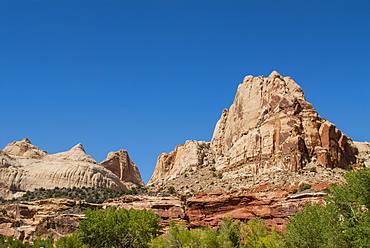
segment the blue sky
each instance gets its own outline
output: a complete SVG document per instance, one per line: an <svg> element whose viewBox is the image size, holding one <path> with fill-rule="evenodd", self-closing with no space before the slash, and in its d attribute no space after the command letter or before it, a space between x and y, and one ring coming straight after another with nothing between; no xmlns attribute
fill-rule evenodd
<svg viewBox="0 0 370 248"><path fill-rule="evenodd" d="M284 76L291 76L304 90L308 101L312 103L321 116L327 118L354 140L370 141L370 17L370 1L312 1L294 0L290 1L206 0L137 0L133 1L93 0L1 0L0 5L0 150L9 142L28 137L33 144L51 153L68 150L77 143L82 143L86 151L98 161L102 161L108 152L126 148L135 163L139 166L144 181L148 181L154 169L158 154L172 151L176 145L184 143L187 139L210 140L216 123L223 109L231 105L238 85L246 75L269 75L274 69Z"/></svg>

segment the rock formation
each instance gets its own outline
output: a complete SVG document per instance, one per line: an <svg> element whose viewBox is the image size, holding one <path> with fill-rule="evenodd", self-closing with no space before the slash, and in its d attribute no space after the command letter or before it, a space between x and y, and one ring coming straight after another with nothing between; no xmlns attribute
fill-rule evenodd
<svg viewBox="0 0 370 248"><path fill-rule="evenodd" d="M223 110L220 120L217 122L210 145L203 147L189 144L207 144L203 142L189 141L184 145L177 146L175 151L168 154L161 154L158 159L157 165L149 184L177 177L187 171L207 166L212 166L221 172L231 172L240 177L246 176L251 174L256 175L266 171L277 171L281 170L296 171L311 167L338 168L346 169L357 164L358 151L352 140L327 120L320 117L311 104L306 101L302 89L289 77L284 77L275 71L267 78L261 76L257 77L249 76L245 77L243 83L239 85L234 101L230 108ZM182 155L184 148L188 148L187 155ZM188 161L188 154L193 154L191 162Z"/></svg>
<svg viewBox="0 0 370 248"><path fill-rule="evenodd" d="M354 142L354 143L358 149L359 153L359 157L362 161L366 167L370 167L370 142Z"/></svg>
<svg viewBox="0 0 370 248"><path fill-rule="evenodd" d="M176 196L172 195L157 196L143 195L129 195L114 199L110 199L101 204L105 207L115 207L120 208L140 210L144 209L151 210L157 214L161 217L161 225L168 228L168 225L171 220L176 221L186 220L186 204L183 200Z"/></svg>
<svg viewBox="0 0 370 248"><path fill-rule="evenodd" d="M22 156L28 158L34 158L39 159L44 157L49 154L48 153L31 144L30 140L26 138L24 138L21 142L17 141L15 141L12 143L7 145L3 150L6 154L11 155L18 156Z"/></svg>
<svg viewBox="0 0 370 248"><path fill-rule="evenodd" d="M113 153L104 161L104 165L109 164L112 169L115 165L121 166L123 174L119 177L108 169L101 165L85 152L82 144L78 144L68 151L55 154L49 154L35 146L27 139L20 141L16 141L6 146L0 153L0 191L2 197L10 196L10 191L24 191L31 190L42 187L47 189L57 187L95 187L110 188L114 190L128 189L132 184L143 185L139 172L136 166L129 158L126 152L118 152L118 157Z"/></svg>
<svg viewBox="0 0 370 248"><path fill-rule="evenodd" d="M267 226L275 226L276 229L281 231L285 229L287 221L287 219L302 209L308 204L323 203L323 193L306 193L297 194L295 198L286 197L288 192L282 191L275 192L264 193L226 194L205 194L190 198L186 201L187 211L190 227L209 226L218 226L222 221L224 219L231 216L235 219L246 221L255 218L267 219Z"/></svg>
<svg viewBox="0 0 370 248"><path fill-rule="evenodd" d="M139 210L143 209L152 210L162 218L161 224L166 231L170 221L183 221L188 222L190 227L207 226L218 226L224 218L231 216L235 219L246 220L257 217L267 219L268 226L274 226L279 230L284 230L288 218L308 204L319 203L323 202L324 193L303 192L291 195L289 191L282 190L274 192L254 192L250 193L242 192L215 193L201 194L187 199L173 195L129 195L114 199L110 199L102 204L92 204L66 199L48 199L29 202L23 202L0 205L0 211L6 215L0 216L0 234L13 237L25 241L31 241L39 237L46 239L51 235L55 239L77 232L79 222L84 219L83 211L87 208L102 208L113 207Z"/></svg>
<svg viewBox="0 0 370 248"><path fill-rule="evenodd" d="M121 150L117 152L110 152L105 160L101 162L101 165L113 172L113 173L119 177L121 181L130 182L142 186L146 185L143 183L140 173L137 166L136 166L130 158L127 151L125 150Z"/></svg>
<svg viewBox="0 0 370 248"><path fill-rule="evenodd" d="M178 145L175 150L168 154L164 153L158 156L156 168L148 184L150 184L161 179L171 179L176 177L187 171L194 170L198 169L199 165L203 164L206 152L209 148L209 142L189 140L183 145Z"/></svg>
<svg viewBox="0 0 370 248"><path fill-rule="evenodd" d="M0 217L0 235L10 236L25 241L32 241L39 237L46 239L51 235L54 239L58 239L62 236L71 234L77 232L79 223L84 217L83 212L87 207L94 208L97 206L93 204L88 204L67 199L46 199L30 202L24 202L0 205L0 210L6 214ZM77 214L73 212L77 210Z"/></svg>

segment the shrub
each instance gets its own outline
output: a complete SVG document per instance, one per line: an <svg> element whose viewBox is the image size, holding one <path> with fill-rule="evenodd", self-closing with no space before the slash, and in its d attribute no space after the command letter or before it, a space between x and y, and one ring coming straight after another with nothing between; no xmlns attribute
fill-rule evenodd
<svg viewBox="0 0 370 248"><path fill-rule="evenodd" d="M40 238L36 238L33 242L33 247L39 247L50 248L54 248L54 240L50 237L44 240L39 237Z"/></svg>
<svg viewBox="0 0 370 248"><path fill-rule="evenodd" d="M344 176L347 182L339 186L333 185L330 189L329 194L325 199L326 204L323 206L319 205L307 206L302 212L298 213L291 218L287 227L286 239L288 247L319 247L338 247L342 248L351 247L370 247L370 211L370 168L364 168L358 171L348 172Z"/></svg>
<svg viewBox="0 0 370 248"><path fill-rule="evenodd" d="M174 186L170 186L169 185L168 190L171 194L175 193L175 189Z"/></svg>
<svg viewBox="0 0 370 248"><path fill-rule="evenodd" d="M172 221L170 223L170 229L167 235L153 239L150 246L154 248L163 248L172 247L177 248L198 247L219 248L242 247L260 248L275 247L282 247L284 244L281 233L274 231L276 230L268 231L265 227L265 221L259 219L251 220L246 224L240 221L233 221L231 216L223 220L218 230L208 227L197 229L188 229L184 223L176 224Z"/></svg>
<svg viewBox="0 0 370 248"><path fill-rule="evenodd" d="M303 191L311 188L311 185L306 184L304 185L299 186L299 191Z"/></svg>
<svg viewBox="0 0 370 248"><path fill-rule="evenodd" d="M81 240L77 235L78 234L71 234L73 235L61 237L58 241L55 242L55 247L58 248L88 248L88 246L83 244Z"/></svg>
<svg viewBox="0 0 370 248"><path fill-rule="evenodd" d="M85 213L86 218L80 222L79 227L78 235L81 239L83 243L94 248L98 243L101 248L122 247L143 248L147 247L152 238L159 234L160 227L159 225L160 217L151 211L145 210L123 209L109 208L105 211L88 209Z"/></svg>

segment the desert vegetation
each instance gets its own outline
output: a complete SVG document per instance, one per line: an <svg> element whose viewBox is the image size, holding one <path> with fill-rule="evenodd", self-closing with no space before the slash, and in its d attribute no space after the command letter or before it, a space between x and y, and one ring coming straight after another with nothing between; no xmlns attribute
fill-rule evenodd
<svg viewBox="0 0 370 248"><path fill-rule="evenodd" d="M101 203L108 199L119 197L125 195L129 195L141 193L145 192L146 188L142 187L138 187L128 190L114 191L108 188L99 188L89 187L75 188L77 187L69 188L62 188L56 187L53 189L49 189L39 188L32 191L26 191L22 197L15 199L6 200L0 197L0 202L3 203L9 202L30 201L40 200L44 199L53 198L63 198L75 200L83 200L90 203Z"/></svg>
<svg viewBox="0 0 370 248"><path fill-rule="evenodd" d="M309 205L302 211L294 215L289 221L286 231L280 232L274 229L267 229L265 220L259 219L253 219L245 223L231 218L224 219L218 229L208 227L189 229L185 223L179 223L171 222L169 231L165 235L161 235L160 219L153 211L141 210L108 208L104 210L98 209L88 209L85 213L86 219L81 221L78 232L70 236L63 237L54 243L51 238L44 240L39 238L34 241L33 245L9 238L0 237L0 247L65 247L69 248L80 247L133 247L150 247L154 248L175 247L181 248L190 247L214 247L265 248L284 247L291 248L300 247L304 248L321 247L370 247L370 168L365 168L360 170L348 172L345 176L347 182L339 186L334 185L326 191L330 193L325 199L326 205Z"/></svg>

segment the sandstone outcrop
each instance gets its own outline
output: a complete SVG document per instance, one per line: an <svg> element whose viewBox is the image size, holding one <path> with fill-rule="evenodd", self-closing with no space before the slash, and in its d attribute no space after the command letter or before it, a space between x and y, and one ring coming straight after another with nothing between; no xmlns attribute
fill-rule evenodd
<svg viewBox="0 0 370 248"><path fill-rule="evenodd" d="M275 71L268 77L257 77L249 76L245 77L243 83L239 85L234 101L230 108L223 110L220 120L217 122L211 142L201 153L199 146L190 148L193 154L203 154L189 167L189 162L181 158L188 156L182 154L189 141L184 145L177 146L174 152L160 155L154 172L149 184L177 177L186 172L210 165L222 173L234 173L240 178L247 177L251 174L256 175L265 172L285 170L290 171L299 171L305 168L316 167L347 169L359 165L357 158L358 150L350 138L343 133L327 120L321 117L310 103L306 101L302 89L289 77L284 77Z"/></svg>
<svg viewBox="0 0 370 248"><path fill-rule="evenodd" d="M354 142L354 143L358 149L359 153L359 158L363 161L365 166L368 167L370 167L370 142Z"/></svg>
<svg viewBox="0 0 370 248"><path fill-rule="evenodd" d="M77 232L79 222L85 218L83 212L88 208L103 208L112 207L141 210L143 209L152 210L162 218L161 224L164 228L164 232L168 229L170 221L185 222L191 227L205 226L209 225L217 227L224 218L231 216L235 219L248 220L257 217L266 219L269 226L274 226L279 230L284 230L288 218L308 204L323 203L324 193L320 192L306 191L292 195L290 190L281 190L273 192L246 192L240 190L226 193L203 193L189 198L166 194L148 195L143 194L135 195L128 195L118 198L108 200L101 204L94 204L66 199L47 199L29 202L23 202L0 205L0 210L3 214L0 218L0 234L13 237L25 241L33 241L36 237L46 238L51 235L54 239ZM322 189L323 185L317 185L316 189Z"/></svg>
<svg viewBox="0 0 370 248"><path fill-rule="evenodd" d="M121 181L130 182L131 182L138 185L143 186L145 185L142 179L138 168L133 162L130 158L127 151L125 150L121 150L117 152L110 152L105 160L100 163L100 164L111 171L120 178Z"/></svg>
<svg viewBox="0 0 370 248"><path fill-rule="evenodd" d="M296 198L285 197L290 192L282 191L278 191L274 192L263 193L215 194L204 194L188 199L186 203L187 209L187 213L189 220L190 226L194 227L211 225L212 226L218 226L222 220L231 215L233 219L237 219L245 221L255 218L262 218L267 220L268 226L273 226L278 230L285 230L287 219L302 209L308 204L315 204L313 203L323 204L323 193L307 193L299 195L298 193Z"/></svg>
<svg viewBox="0 0 370 248"><path fill-rule="evenodd" d="M103 204L104 207L115 207L120 208L140 210L144 209L151 210L160 216L162 220L161 222L162 226L168 226L168 224L171 220L178 221L187 220L186 213L185 202L177 196L173 195L162 195L157 196L143 195L128 195L119 198L106 200Z"/></svg>
<svg viewBox="0 0 370 248"><path fill-rule="evenodd" d="M106 164L121 166L121 173L120 178L110 170L101 165L85 152L82 144L78 144L68 151L54 154L49 154L35 146L26 138L21 141L16 141L6 146L0 153L0 192L2 197L12 197L9 191L25 191L43 187L47 189L58 187L64 187L68 188L75 187L83 187L110 188L114 190L120 190L130 188L132 184L143 185L137 166L129 159L127 152L118 152L118 159L113 152L103 164ZM112 164L112 161L117 163L119 164Z"/></svg>
<svg viewBox="0 0 370 248"><path fill-rule="evenodd" d="M24 138L21 142L17 141L15 141L12 143L6 146L3 150L6 154L11 155L18 156L22 156L28 158L34 158L39 159L44 157L49 154L48 153L31 144L31 143L28 138Z"/></svg>
<svg viewBox="0 0 370 248"><path fill-rule="evenodd" d="M39 237L46 239L51 235L54 239L58 239L63 236L77 232L79 223L84 217L83 212L80 208L84 205L87 207L93 208L96 206L67 199L47 199L31 202L24 202L0 205L0 210L7 215L0 217L0 235L10 236L25 241L32 241ZM79 213L73 213L73 208L78 208Z"/></svg>
<svg viewBox="0 0 370 248"><path fill-rule="evenodd" d="M153 174L148 184L150 184L161 179L166 180L174 178L182 174L187 171L194 170L198 169L199 165L203 164L206 152L209 148L209 142L201 141L189 140L183 145L178 145L175 150L169 153L164 153L158 156L157 163Z"/></svg>

